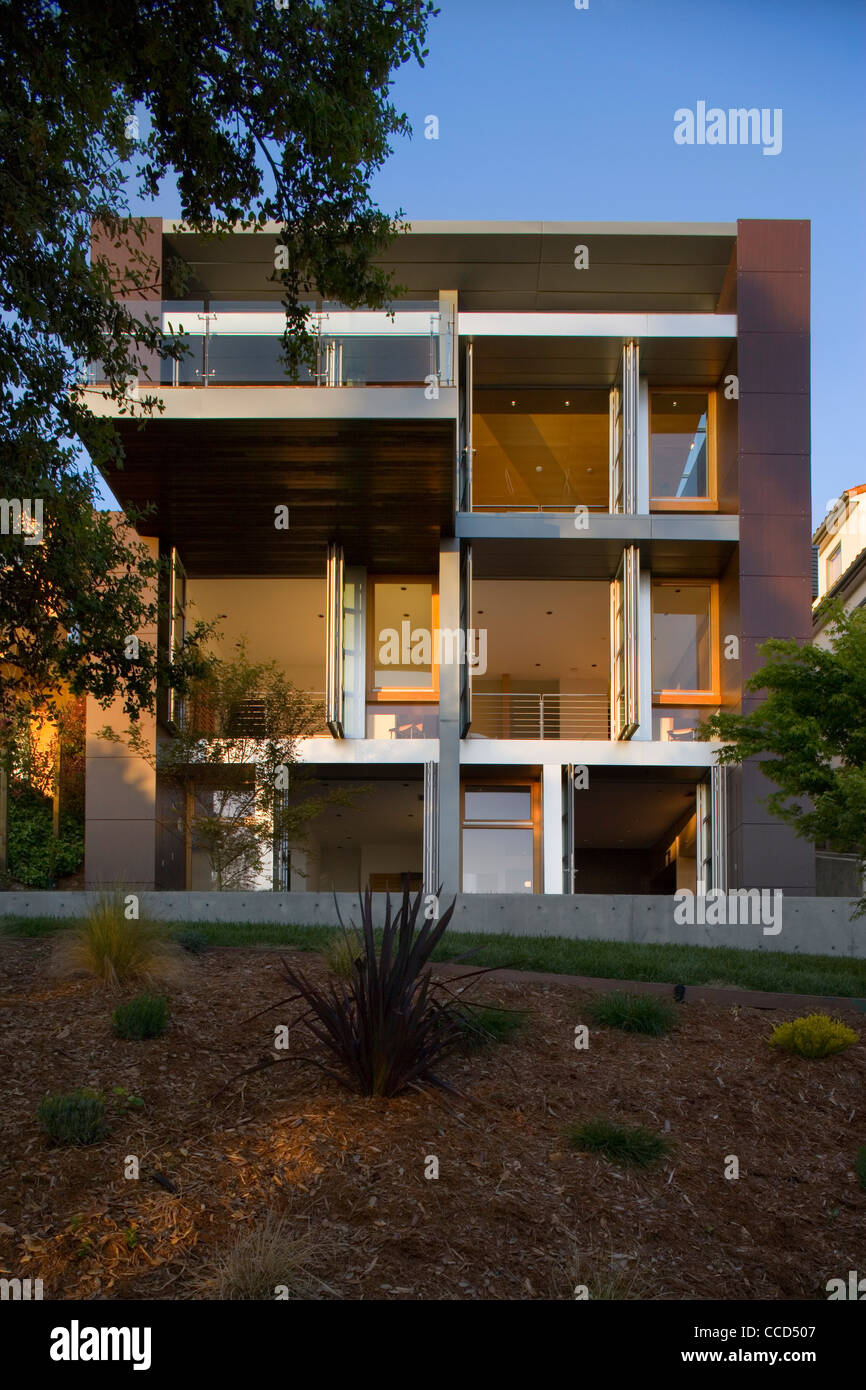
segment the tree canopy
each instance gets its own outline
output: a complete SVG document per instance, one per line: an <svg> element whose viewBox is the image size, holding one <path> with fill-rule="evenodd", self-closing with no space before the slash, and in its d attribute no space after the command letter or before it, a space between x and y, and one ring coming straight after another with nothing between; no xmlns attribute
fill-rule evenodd
<svg viewBox="0 0 866 1390"><path fill-rule="evenodd" d="M130 217L131 197L156 198L164 179L175 178L184 222L190 230L222 236L239 223L249 229L282 222L283 269L276 270L286 314L285 352L289 369L310 354L305 299L311 292L355 306L383 307L393 287L373 258L398 231L400 214L380 212L370 197L370 180L389 153L391 139L410 130L389 97L393 71L412 58L423 64L427 23L435 11L430 0L223 0L196 6L160 0L78 0L72 3L21 0L0 7L0 439L5 508L0 545L0 746L20 711L65 686L107 702L120 696L130 716L152 704L158 672L157 644L141 643L136 661L129 660L128 637L156 625L158 565L128 528L96 512L99 467L123 457L114 421L90 413L85 364L102 362L109 397L121 415L151 415L157 398L129 391L150 360L180 355L180 342L162 337L160 317L148 314L141 294L178 295L179 287L156 283L141 221ZM138 249L119 285L106 256L90 257L92 224L101 224L109 243ZM161 677L181 685L187 674L184 653Z"/></svg>
<svg viewBox="0 0 866 1390"><path fill-rule="evenodd" d="M766 662L745 684L750 692L768 692L759 707L745 715L723 710L704 725L704 735L722 740L721 763L740 763L747 758L758 758L763 773L775 787L765 799L770 812L793 826L802 837L837 852L857 854L866 867L866 609L847 612L839 601L826 604L828 646L773 638L760 648Z"/></svg>

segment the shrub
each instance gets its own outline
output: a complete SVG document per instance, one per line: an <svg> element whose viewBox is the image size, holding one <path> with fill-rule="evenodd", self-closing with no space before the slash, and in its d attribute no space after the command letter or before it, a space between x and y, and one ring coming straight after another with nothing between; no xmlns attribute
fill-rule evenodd
<svg viewBox="0 0 866 1390"><path fill-rule="evenodd" d="M861 1188L866 1192L866 1146L860 1146L855 1157L854 1168L855 1173L859 1179Z"/></svg>
<svg viewBox="0 0 866 1390"><path fill-rule="evenodd" d="M423 887L412 902L407 887L400 907L393 915L390 894L386 898L386 914L378 952L374 935L372 895L368 890L361 900L361 953L353 962L350 979L337 983L333 978L323 985L313 983L284 960L282 968L293 991L291 997L269 1006L264 1012L301 998L307 1009L297 1025L308 1030L324 1050L326 1061L306 1051L296 1059L315 1065L350 1089L366 1095L391 1096L424 1082L451 1090L432 1069L440 1058L457 1047L463 1035L461 1005L444 985L431 981L430 959L453 914L456 898L436 922L423 919L420 928L416 925L424 893ZM257 1070L273 1061L270 1057L248 1070Z"/></svg>
<svg viewBox="0 0 866 1390"><path fill-rule="evenodd" d="M816 1013L778 1025L769 1038L769 1045L805 1058L819 1058L829 1056L846 1049L858 1040L858 1034L839 1019L834 1019L825 1014Z"/></svg>
<svg viewBox="0 0 866 1390"><path fill-rule="evenodd" d="M54 967L62 973L92 975L113 986L135 979L171 979L179 975L180 949L168 937L161 926L147 919L127 920L123 893L101 895L86 917L56 943Z"/></svg>
<svg viewBox="0 0 866 1390"><path fill-rule="evenodd" d="M115 1034L128 1040L143 1040L161 1036L165 1029L168 1017L168 1005L166 997L162 995L152 995L144 993L135 997L115 1010L112 1019L112 1027Z"/></svg>
<svg viewBox="0 0 866 1390"><path fill-rule="evenodd" d="M669 1151L670 1145L668 1140L643 1126L630 1127L602 1119L594 1119L572 1127L567 1132L567 1138L574 1147L583 1151L600 1153L614 1161L641 1167L648 1167L661 1158Z"/></svg>
<svg viewBox="0 0 866 1390"><path fill-rule="evenodd" d="M626 1032L661 1037L677 1025L678 1017L676 1009L665 1000L651 994L631 994L614 992L600 997L589 1006L588 1013L594 1024L617 1028Z"/></svg>
<svg viewBox="0 0 866 1390"><path fill-rule="evenodd" d="M51 798L30 787L14 787L9 799L8 852L9 878L30 888L51 889L57 880L75 872L84 859L84 830L82 817L71 814L61 814L58 837L53 834L53 806Z"/></svg>
<svg viewBox="0 0 866 1390"><path fill-rule="evenodd" d="M181 949L190 954L196 955L205 953L210 948L210 943L203 932L195 930L189 930L180 933L174 938L176 943Z"/></svg>
<svg viewBox="0 0 866 1390"><path fill-rule="evenodd" d="M53 1143L64 1146L84 1146L99 1142L106 1134L105 1117L105 1101L100 1091L82 1088L69 1093L56 1095L47 1094L40 1103L37 1113L37 1121Z"/></svg>
<svg viewBox="0 0 866 1390"><path fill-rule="evenodd" d="M462 1046L465 1051L473 1051L495 1043L509 1041L523 1027L525 1020L525 1011L493 1007L472 1008L463 1006L461 1019L462 1037Z"/></svg>
<svg viewBox="0 0 866 1390"><path fill-rule="evenodd" d="M318 1288L328 1288L311 1272L310 1265L322 1255L323 1240L308 1230L297 1230L284 1218L269 1212L264 1221L252 1228L239 1232L225 1256L219 1261L216 1279L218 1286L217 1297L222 1300L274 1300L278 1286L285 1288L290 1298L311 1298Z"/></svg>

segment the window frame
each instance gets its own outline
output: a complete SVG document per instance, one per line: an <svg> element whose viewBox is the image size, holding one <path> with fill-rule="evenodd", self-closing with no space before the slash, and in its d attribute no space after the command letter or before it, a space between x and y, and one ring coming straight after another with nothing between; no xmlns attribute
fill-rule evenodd
<svg viewBox="0 0 866 1390"><path fill-rule="evenodd" d="M462 893L464 860L464 830L469 829L528 829L532 830L533 860L533 885L530 896L543 892L542 871L543 864L542 807L542 785L540 776L537 772L523 773L518 769L503 769L494 774L482 773L477 776L463 776L460 780L460 854L459 877ZM530 791L530 820L466 820L465 807L466 789L470 786L486 787L513 786L528 787Z"/></svg>
<svg viewBox="0 0 866 1390"><path fill-rule="evenodd" d="M718 580L709 578L653 578L651 584L651 645L650 660L653 661L655 607L654 595L657 588L681 588L688 587L709 589L710 597L709 630L711 687L687 690L657 688L655 684L655 671L651 666L652 686L652 705L684 706L719 705L721 697L720 682L719 621L720 601Z"/></svg>
<svg viewBox="0 0 866 1390"><path fill-rule="evenodd" d="M650 512L719 512L718 492L716 435L717 415L717 388L699 388L690 386L651 384L648 388L648 444ZM676 391L684 395L707 395L707 496L703 498L666 498L653 496L653 459L652 397L655 393L670 394Z"/></svg>
<svg viewBox="0 0 866 1390"><path fill-rule="evenodd" d="M366 688L366 704L382 704L439 703L439 669L437 645L435 635L439 628L439 589L438 576L425 574L370 574L367 578ZM428 583L432 586L430 623L432 649L431 688L392 686L376 686L373 682L376 654L376 640L375 587L377 583Z"/></svg>

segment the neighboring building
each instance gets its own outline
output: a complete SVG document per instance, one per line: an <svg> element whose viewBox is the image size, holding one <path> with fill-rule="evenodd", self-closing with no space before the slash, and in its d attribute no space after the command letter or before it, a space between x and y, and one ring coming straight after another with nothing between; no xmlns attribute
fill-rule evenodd
<svg viewBox="0 0 866 1390"><path fill-rule="evenodd" d="M839 599L848 611L866 605L866 484L847 489L828 506L827 514L813 534L813 640L820 646L829 646L825 599ZM816 853L816 891L823 896L859 896L863 891L858 856L835 853L820 846Z"/></svg>
<svg viewBox="0 0 866 1390"><path fill-rule="evenodd" d="M827 514L813 535L813 572L817 570L813 598L813 622L816 642L825 642L825 619L821 606L825 599L841 599L847 609L863 606L866 602L866 484L848 489L828 506Z"/></svg>
<svg viewBox="0 0 866 1390"><path fill-rule="evenodd" d="M107 481L124 504L156 504L141 528L153 550L176 555L173 623L224 613L227 641L246 635L253 656L279 659L297 685L326 705L321 737L306 740L302 755L322 785L367 786L354 807L332 806L314 822L306 846L277 846L265 887L317 890L395 887L401 879L470 892L668 893L698 884L814 893L813 853L758 803L770 787L754 764L725 774L694 728L712 709L754 707L740 692L767 637L810 637L809 222L750 221L722 224L421 223L395 242L390 261L404 290L393 317L317 303L318 370L289 386L278 361L281 312L273 271L276 227L214 242L153 219L148 228L154 255L182 258L193 271L189 301L150 306L192 334L193 358L162 370L163 413L144 427L120 420L127 460ZM202 855L181 841L148 762L91 738L88 763L88 880L162 888L211 887ZM152 741L172 736L164 715L149 728ZM279 508L288 508L288 530L274 524Z"/></svg>

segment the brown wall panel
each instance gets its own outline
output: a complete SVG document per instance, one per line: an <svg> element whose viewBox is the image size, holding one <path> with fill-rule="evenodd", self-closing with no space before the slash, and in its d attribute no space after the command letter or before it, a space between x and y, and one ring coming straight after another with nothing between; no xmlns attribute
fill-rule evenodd
<svg viewBox="0 0 866 1390"><path fill-rule="evenodd" d="M811 483L808 455L754 454L741 451L739 460L740 472L740 513L743 518L752 514L759 517L771 513L781 516L804 517L811 536Z"/></svg>
<svg viewBox="0 0 866 1390"><path fill-rule="evenodd" d="M746 394L754 392L789 394L808 393L810 382L810 343L808 333L743 333L738 341L740 392Z"/></svg>
<svg viewBox="0 0 866 1390"><path fill-rule="evenodd" d="M122 235L115 239L121 243L115 247L113 239L101 224L93 223L91 231L91 259L101 258L107 261L112 275L112 292L117 298L153 301L163 299L162 274L162 218L142 218L141 238L131 228L126 237L126 245ZM147 286L139 291L130 290L124 274L131 265L140 272L148 271ZM153 272L149 272L146 264L148 260L154 262Z"/></svg>
<svg viewBox="0 0 866 1390"><path fill-rule="evenodd" d="M743 680L763 664L759 646L770 637L808 640L811 635L811 559L809 525L810 414L809 373L810 231L808 221L744 221L738 223L738 361L740 365L739 438L739 492L741 519L739 558ZM760 800L767 794L767 784L757 767L744 767L735 791L739 804L733 808L739 887L777 887L788 893L814 893L814 851L783 823L769 820ZM745 695L742 706L745 713L760 706L761 696Z"/></svg>
<svg viewBox="0 0 866 1390"><path fill-rule="evenodd" d="M739 406L740 434L741 447L747 445L749 453L766 454L778 453L794 455L799 452L808 455L810 444L810 398L808 394L749 393L741 391Z"/></svg>

